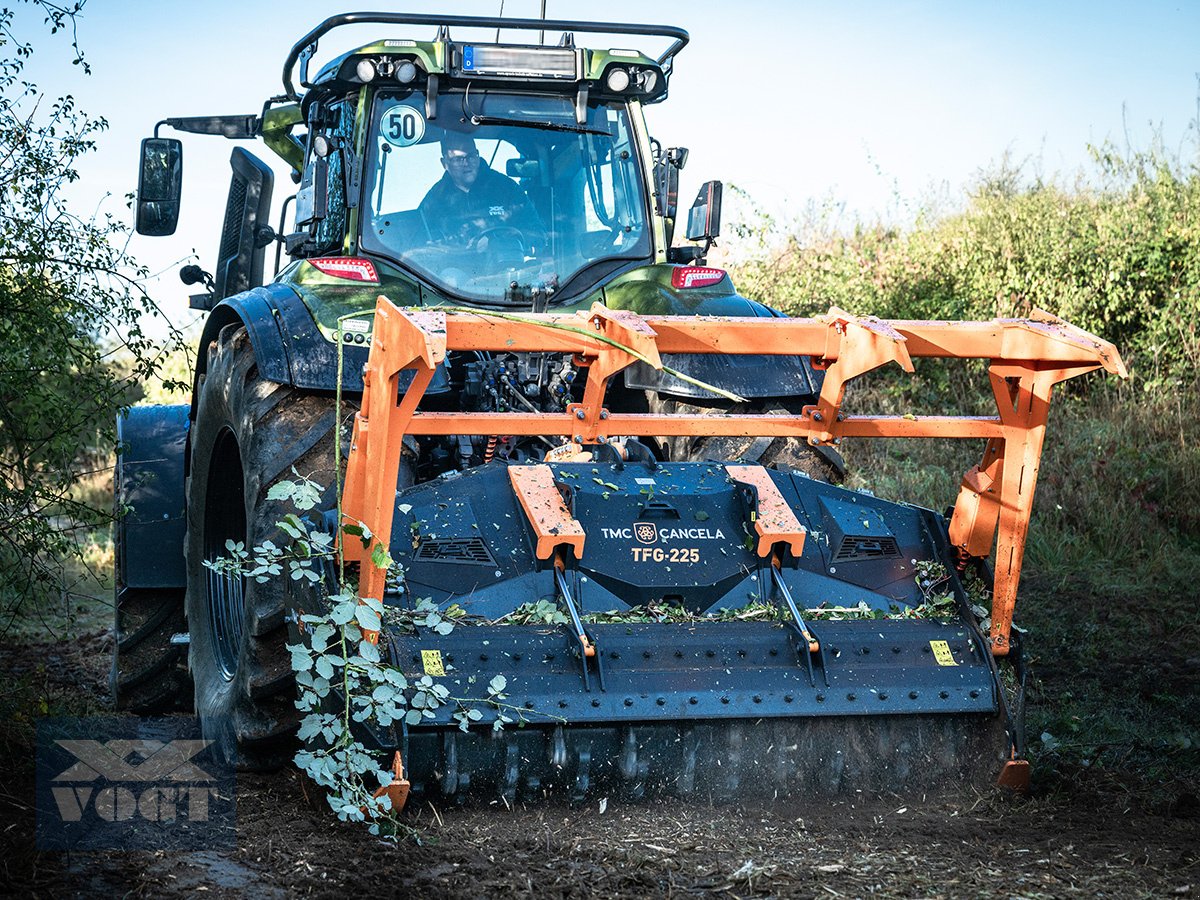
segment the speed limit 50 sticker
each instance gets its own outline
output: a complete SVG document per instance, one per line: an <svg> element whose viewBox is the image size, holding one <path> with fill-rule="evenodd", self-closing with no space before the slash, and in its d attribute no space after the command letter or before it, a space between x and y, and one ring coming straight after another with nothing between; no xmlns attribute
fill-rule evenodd
<svg viewBox="0 0 1200 900"><path fill-rule="evenodd" d="M383 113L380 130L384 138L394 146L407 147L421 142L426 130L426 120L417 108L405 105L397 105L388 109Z"/></svg>

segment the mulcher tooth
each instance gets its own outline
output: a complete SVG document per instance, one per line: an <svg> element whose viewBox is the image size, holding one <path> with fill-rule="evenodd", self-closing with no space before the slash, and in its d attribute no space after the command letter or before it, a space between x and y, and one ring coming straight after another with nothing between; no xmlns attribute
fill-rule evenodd
<svg viewBox="0 0 1200 900"><path fill-rule="evenodd" d="M570 791L570 801L574 804L581 804L585 801L590 785L590 774L592 755L591 742L588 738L579 739L576 755L575 775Z"/></svg>
<svg viewBox="0 0 1200 900"><path fill-rule="evenodd" d="M549 738L548 757L550 765L557 771L563 770L567 764L567 752L563 725L556 725L550 734Z"/></svg>
<svg viewBox="0 0 1200 900"><path fill-rule="evenodd" d="M695 728L688 726L682 729L679 737L680 757L680 764L672 781L675 794L680 797L688 797L694 792L696 776L697 738Z"/></svg>
<svg viewBox="0 0 1200 900"><path fill-rule="evenodd" d="M743 726L739 721L726 726L726 742L724 759L719 761L721 768L721 777L715 782L719 800L726 802L734 800L739 795L745 737Z"/></svg>
<svg viewBox="0 0 1200 900"><path fill-rule="evenodd" d="M443 735L442 744L442 762L443 768L440 774L440 785L443 795L450 797L461 797L459 790L458 755L458 748L457 735L453 732L447 732Z"/></svg>
<svg viewBox="0 0 1200 900"><path fill-rule="evenodd" d="M510 739L505 740L505 751L504 772L500 792L503 799L510 808L516 803L520 769L520 757L518 744Z"/></svg>

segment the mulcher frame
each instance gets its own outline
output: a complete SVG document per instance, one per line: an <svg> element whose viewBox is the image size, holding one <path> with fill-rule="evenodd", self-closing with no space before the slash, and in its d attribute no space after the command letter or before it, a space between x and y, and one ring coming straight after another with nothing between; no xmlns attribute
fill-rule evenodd
<svg viewBox="0 0 1200 900"><path fill-rule="evenodd" d="M1127 372L1115 346L1047 313L1036 310L1030 318L969 322L904 321L855 316L836 308L817 319L647 316L596 306L578 314L488 314L400 308L381 295L377 304L361 409L356 415L348 458L343 515L366 523L373 536L365 548L358 540L340 544L344 561L363 563L359 596L382 599L386 572L369 564L375 544L386 546L391 533L402 445L406 435L490 434L563 436L583 445L602 444L617 436L796 436L814 445L836 444L846 437L966 438L987 440L982 461L965 473L949 526L950 539L962 562L995 553L990 639L994 656L1006 656L1052 391L1057 383L1099 369L1124 377ZM818 402L795 415L657 415L609 412L603 405L608 380L638 360L660 369L661 355L686 353L808 355L825 375ZM558 413L419 412L418 405L448 350L569 353L588 371L582 401ZM842 411L845 385L852 379L892 362L913 373L913 358L985 359L998 410L995 416L915 416L845 415ZM557 539L522 500L541 541L541 559L561 544L582 555L584 535L564 532ZM413 371L411 383L400 393L401 372Z"/></svg>

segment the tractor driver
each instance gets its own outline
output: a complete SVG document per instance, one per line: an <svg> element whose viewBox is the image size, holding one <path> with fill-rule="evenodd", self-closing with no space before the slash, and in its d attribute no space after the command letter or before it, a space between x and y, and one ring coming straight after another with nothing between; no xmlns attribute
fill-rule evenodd
<svg viewBox="0 0 1200 900"><path fill-rule="evenodd" d="M429 191L419 205L419 210L434 237L482 250L508 242L520 241L523 252L529 256L545 242L545 230L528 197L518 185L483 162L473 138L459 132L447 131L441 142L441 160L445 173Z"/></svg>

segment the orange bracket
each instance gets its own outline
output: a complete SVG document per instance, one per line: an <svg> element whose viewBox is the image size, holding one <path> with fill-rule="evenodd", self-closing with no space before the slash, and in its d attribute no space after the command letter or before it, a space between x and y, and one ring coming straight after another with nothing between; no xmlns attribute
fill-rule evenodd
<svg viewBox="0 0 1200 900"><path fill-rule="evenodd" d="M1028 793L1030 785L1031 767L1028 760L1018 759L1005 760L997 779L997 786L1006 789L1022 794Z"/></svg>
<svg viewBox="0 0 1200 900"><path fill-rule="evenodd" d="M610 309L595 302L589 312L577 314L586 320L588 329L595 333L600 345L594 354L583 352L576 354L576 363L588 369L582 403L569 405L567 411L580 422L578 433L574 436L577 443L595 440L603 442L607 439L601 422L610 416L603 406L608 379L636 361L643 361L660 370L662 366L654 330L646 324L643 318L627 311ZM614 346L609 340L622 346Z"/></svg>
<svg viewBox="0 0 1200 900"><path fill-rule="evenodd" d="M1065 380L1100 367L1100 365L1048 368L995 361L988 369L1004 435L987 441L982 462L968 471L964 477L949 526L949 536L961 559L988 556L995 543L995 563L990 634L994 654L1000 657L1009 653L1012 621L1053 386Z"/></svg>
<svg viewBox="0 0 1200 900"><path fill-rule="evenodd" d="M404 807L410 792L410 782L404 778L402 758L400 752L396 751L394 755L392 771L393 779L387 786L380 787L374 792L373 797L378 798L382 796L387 796L391 803L391 811L398 814Z"/></svg>
<svg viewBox="0 0 1200 900"><path fill-rule="evenodd" d="M585 539L585 533L580 522L572 516L554 481L552 470L546 465L530 465L526 466L510 466L507 471L514 491L534 530L536 538L535 556L540 559L549 559L559 546L570 547L576 558L582 557Z"/></svg>
<svg viewBox="0 0 1200 900"><path fill-rule="evenodd" d="M915 369L908 351L906 338L888 322L874 317L856 317L833 306L826 318L827 329L823 354L813 361L814 368L826 370L817 405L803 408L802 413L813 421L826 425L810 437L810 444L833 442L836 438L832 425L839 421L846 383L854 378L893 362L911 374Z"/></svg>
<svg viewBox="0 0 1200 900"><path fill-rule="evenodd" d="M355 417L343 497L343 514L366 524L373 536L366 547L356 540L339 541L344 560L361 563L359 597L383 598L387 572L370 563L375 545L387 550L395 508L395 496L405 433L419 401L446 353L446 314L430 310L401 310L381 295L377 303L370 354L363 373L364 387L362 405ZM414 368L413 380L398 405L400 372ZM367 640L377 639L377 632L367 632Z"/></svg>
<svg viewBox="0 0 1200 900"><path fill-rule="evenodd" d="M785 500L767 471L762 466L728 465L724 468L732 480L753 486L757 491L758 507L753 519L758 538L757 555L764 558L770 555L776 544L785 543L789 545L794 556L799 557L802 553L806 535L806 531L791 508Z"/></svg>

